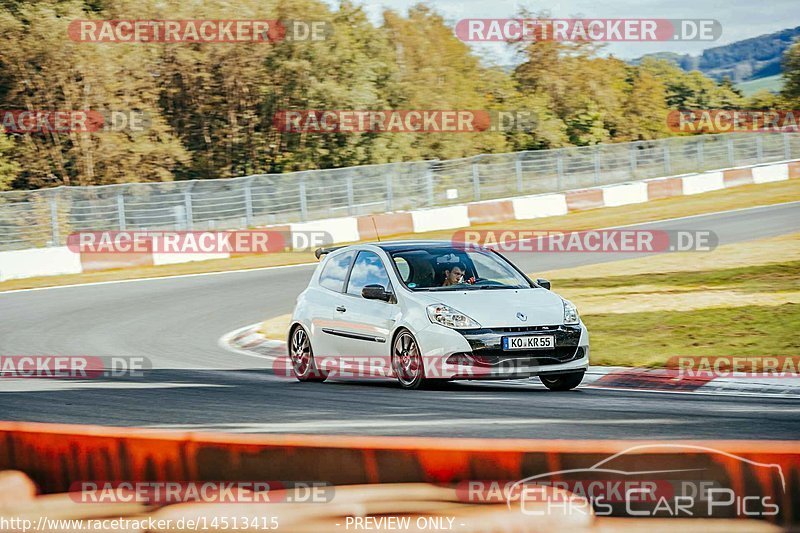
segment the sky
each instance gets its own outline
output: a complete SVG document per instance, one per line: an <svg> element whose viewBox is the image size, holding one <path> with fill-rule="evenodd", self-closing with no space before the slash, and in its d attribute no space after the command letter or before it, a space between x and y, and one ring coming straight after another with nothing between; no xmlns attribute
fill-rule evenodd
<svg viewBox="0 0 800 533"><path fill-rule="evenodd" d="M509 0L429 0L422 2L432 7L446 19L452 27L459 19L474 18L511 18L523 7L532 12L549 11L552 18L656 18L679 19L715 19L722 24L722 35L719 40L712 42L631 42L609 43L602 52L626 59L638 57L644 54L665 51L698 55L704 49L789 28L800 26L800 0L640 0L636 1L614 0L560 0L550 3ZM418 0L351 0L363 6L373 22L377 24L381 23L383 10L388 8L405 15L409 6L416 4ZM505 64L513 63L513 57L503 43L470 43L475 52L489 61ZM326 0L332 5L336 5L339 0Z"/></svg>

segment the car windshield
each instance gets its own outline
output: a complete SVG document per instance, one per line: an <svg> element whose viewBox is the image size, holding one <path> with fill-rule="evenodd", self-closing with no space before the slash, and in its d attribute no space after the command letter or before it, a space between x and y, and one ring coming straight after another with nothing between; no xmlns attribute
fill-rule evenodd
<svg viewBox="0 0 800 533"><path fill-rule="evenodd" d="M416 291L481 290L504 289L526 289L532 287L527 279L498 254L484 249L466 249L462 247L432 247L409 249L395 251L391 255L403 283L410 289Z"/></svg>

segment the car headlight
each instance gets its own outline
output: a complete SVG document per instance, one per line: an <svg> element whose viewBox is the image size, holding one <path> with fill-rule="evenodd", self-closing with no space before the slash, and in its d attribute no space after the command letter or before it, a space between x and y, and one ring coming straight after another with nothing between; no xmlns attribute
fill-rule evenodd
<svg viewBox="0 0 800 533"><path fill-rule="evenodd" d="M457 329L470 329L481 328L480 324L468 316L444 304L432 304L427 306L426 311L431 322L450 328Z"/></svg>
<svg viewBox="0 0 800 533"><path fill-rule="evenodd" d="M562 300L563 304L564 312L564 324L578 324L580 320L579 315L577 309L574 304L567 300Z"/></svg>

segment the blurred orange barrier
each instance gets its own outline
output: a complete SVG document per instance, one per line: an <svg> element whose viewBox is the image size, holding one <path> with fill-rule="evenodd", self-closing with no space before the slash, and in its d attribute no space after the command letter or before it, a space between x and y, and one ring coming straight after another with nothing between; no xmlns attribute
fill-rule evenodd
<svg viewBox="0 0 800 533"><path fill-rule="evenodd" d="M468 211L468 215L471 225L476 225L514 220L515 216L513 202L510 200L500 200L498 201L476 202L467 204Z"/></svg>
<svg viewBox="0 0 800 533"><path fill-rule="evenodd" d="M793 161L788 163L789 171L789 178L792 179L796 178L800 178L800 161Z"/></svg>
<svg viewBox="0 0 800 533"><path fill-rule="evenodd" d="M359 237L363 240L369 240L378 239L382 236L414 233L414 229L413 218L410 212L399 212L397 213L383 213L371 215L365 215L357 217L357 225Z"/></svg>
<svg viewBox="0 0 800 533"><path fill-rule="evenodd" d="M677 177L671 178L655 179L646 181L648 188L648 196L651 200L683 195L683 182L681 178Z"/></svg>
<svg viewBox="0 0 800 533"><path fill-rule="evenodd" d="M587 469L598 463L626 472L682 472L682 479L713 481L736 490L737 494L759 494L769 497L780 506L781 514L773 519L784 524L797 524L800 505L800 448L794 441L586 441L491 439L453 439L410 437L361 437L297 435L236 435L208 433L169 432L138 429L8 422L0 424L0 470L20 470L27 473L45 492L65 492L75 480L138 481L233 480L320 480L336 485L424 482L449 485L472 480L518 480L534 474ZM718 518L731 518L738 515L723 508Z"/></svg>
<svg viewBox="0 0 800 533"><path fill-rule="evenodd" d="M584 189L565 191L568 210L571 211L589 209L604 207L603 191L600 187L593 189Z"/></svg>
<svg viewBox="0 0 800 533"><path fill-rule="evenodd" d="M752 172L752 168L742 168L738 169L723 170L723 179L726 187L732 187L754 183Z"/></svg>

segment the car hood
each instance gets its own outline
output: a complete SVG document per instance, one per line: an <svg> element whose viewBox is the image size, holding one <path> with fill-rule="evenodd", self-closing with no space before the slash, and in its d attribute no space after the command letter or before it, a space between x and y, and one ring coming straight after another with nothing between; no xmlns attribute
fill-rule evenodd
<svg viewBox="0 0 800 533"><path fill-rule="evenodd" d="M564 315L562 298L551 291L541 288L528 289L476 290L418 293L425 304L440 303L450 306L469 316L485 327L499 327L557 325L563 324ZM526 320L522 320L517 316L518 312L525 315Z"/></svg>

